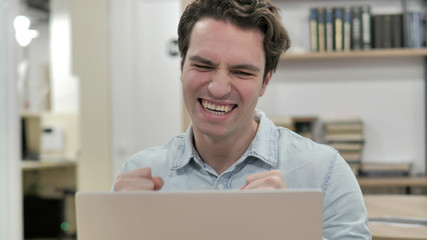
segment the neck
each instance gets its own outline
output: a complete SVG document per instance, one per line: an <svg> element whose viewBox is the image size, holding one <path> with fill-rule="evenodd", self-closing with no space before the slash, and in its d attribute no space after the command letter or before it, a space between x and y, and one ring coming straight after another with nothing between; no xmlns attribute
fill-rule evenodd
<svg viewBox="0 0 427 240"><path fill-rule="evenodd" d="M194 133L195 147L203 161L213 168L218 174L222 174L225 171L236 162L237 162L247 149L249 147L255 136L258 128L258 123L254 121L251 127L250 131L244 131L243 134L234 136L229 136L222 139L215 139L209 136Z"/></svg>

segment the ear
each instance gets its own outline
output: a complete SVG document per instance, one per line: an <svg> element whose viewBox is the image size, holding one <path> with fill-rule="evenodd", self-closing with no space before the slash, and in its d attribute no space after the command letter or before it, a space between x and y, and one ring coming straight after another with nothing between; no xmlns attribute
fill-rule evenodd
<svg viewBox="0 0 427 240"><path fill-rule="evenodd" d="M273 74L273 70L270 70L267 74L263 82L262 87L260 92L259 97L262 97L263 96L268 85L271 79Z"/></svg>

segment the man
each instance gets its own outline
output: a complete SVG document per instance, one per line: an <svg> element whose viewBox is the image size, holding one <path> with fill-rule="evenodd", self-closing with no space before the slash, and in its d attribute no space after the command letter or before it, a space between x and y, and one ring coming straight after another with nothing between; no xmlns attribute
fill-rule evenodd
<svg viewBox="0 0 427 240"><path fill-rule="evenodd" d="M181 79L185 105L193 123L185 134L177 136L164 146L144 150L131 157L122 168L122 174L118 177L114 186L114 191L151 190L170 190L243 189L317 188L322 190L324 195L324 238L329 239L370 239L370 234L367 225L367 216L361 192L356 180L349 167L335 149L315 143L284 128L277 127L261 112L255 109L259 97L263 96L279 60L280 55L289 48L290 40L280 21L277 8L266 0L195 0L184 12L178 27L178 42L181 55Z"/></svg>

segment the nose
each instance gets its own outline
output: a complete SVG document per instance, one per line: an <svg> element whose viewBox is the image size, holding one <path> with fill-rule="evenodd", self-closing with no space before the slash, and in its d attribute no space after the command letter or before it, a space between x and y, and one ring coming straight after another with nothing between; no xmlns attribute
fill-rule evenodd
<svg viewBox="0 0 427 240"><path fill-rule="evenodd" d="M210 94L214 97L219 99L227 97L230 94L231 90L231 79L229 75L228 77L228 74L221 71L219 71L214 74L208 86L208 90Z"/></svg>

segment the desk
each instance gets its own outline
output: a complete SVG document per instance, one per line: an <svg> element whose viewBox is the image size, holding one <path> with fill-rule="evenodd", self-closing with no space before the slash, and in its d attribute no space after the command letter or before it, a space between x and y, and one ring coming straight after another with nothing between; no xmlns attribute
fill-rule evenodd
<svg viewBox="0 0 427 240"><path fill-rule="evenodd" d="M406 189L406 193L410 194L410 188L413 187L422 187L427 188L427 177L394 177L378 178L362 177L358 177L358 181L361 188L368 187L405 187Z"/></svg>
<svg viewBox="0 0 427 240"><path fill-rule="evenodd" d="M76 165L76 161L74 160L59 160L55 161L35 160L25 160L21 162L21 167L23 171L33 171L38 170L51 169L69 167L75 167Z"/></svg>
<svg viewBox="0 0 427 240"><path fill-rule="evenodd" d="M64 236L74 235L76 231L74 203L74 194L76 187L76 172L77 164L75 160L69 159L55 159L45 160L26 160L21 162L22 176L23 195L34 195L34 194L49 198L64 198L63 214L64 220L69 224L68 228L61 239L69 239ZM24 222L27 224L38 224L33 222ZM26 210L24 207L24 214Z"/></svg>
<svg viewBox="0 0 427 240"><path fill-rule="evenodd" d="M427 195L366 195L364 197L369 218L390 217L400 217L423 218L427 218ZM373 240L427 240L427 226L411 225L401 225L372 222L368 224L372 234Z"/></svg>

